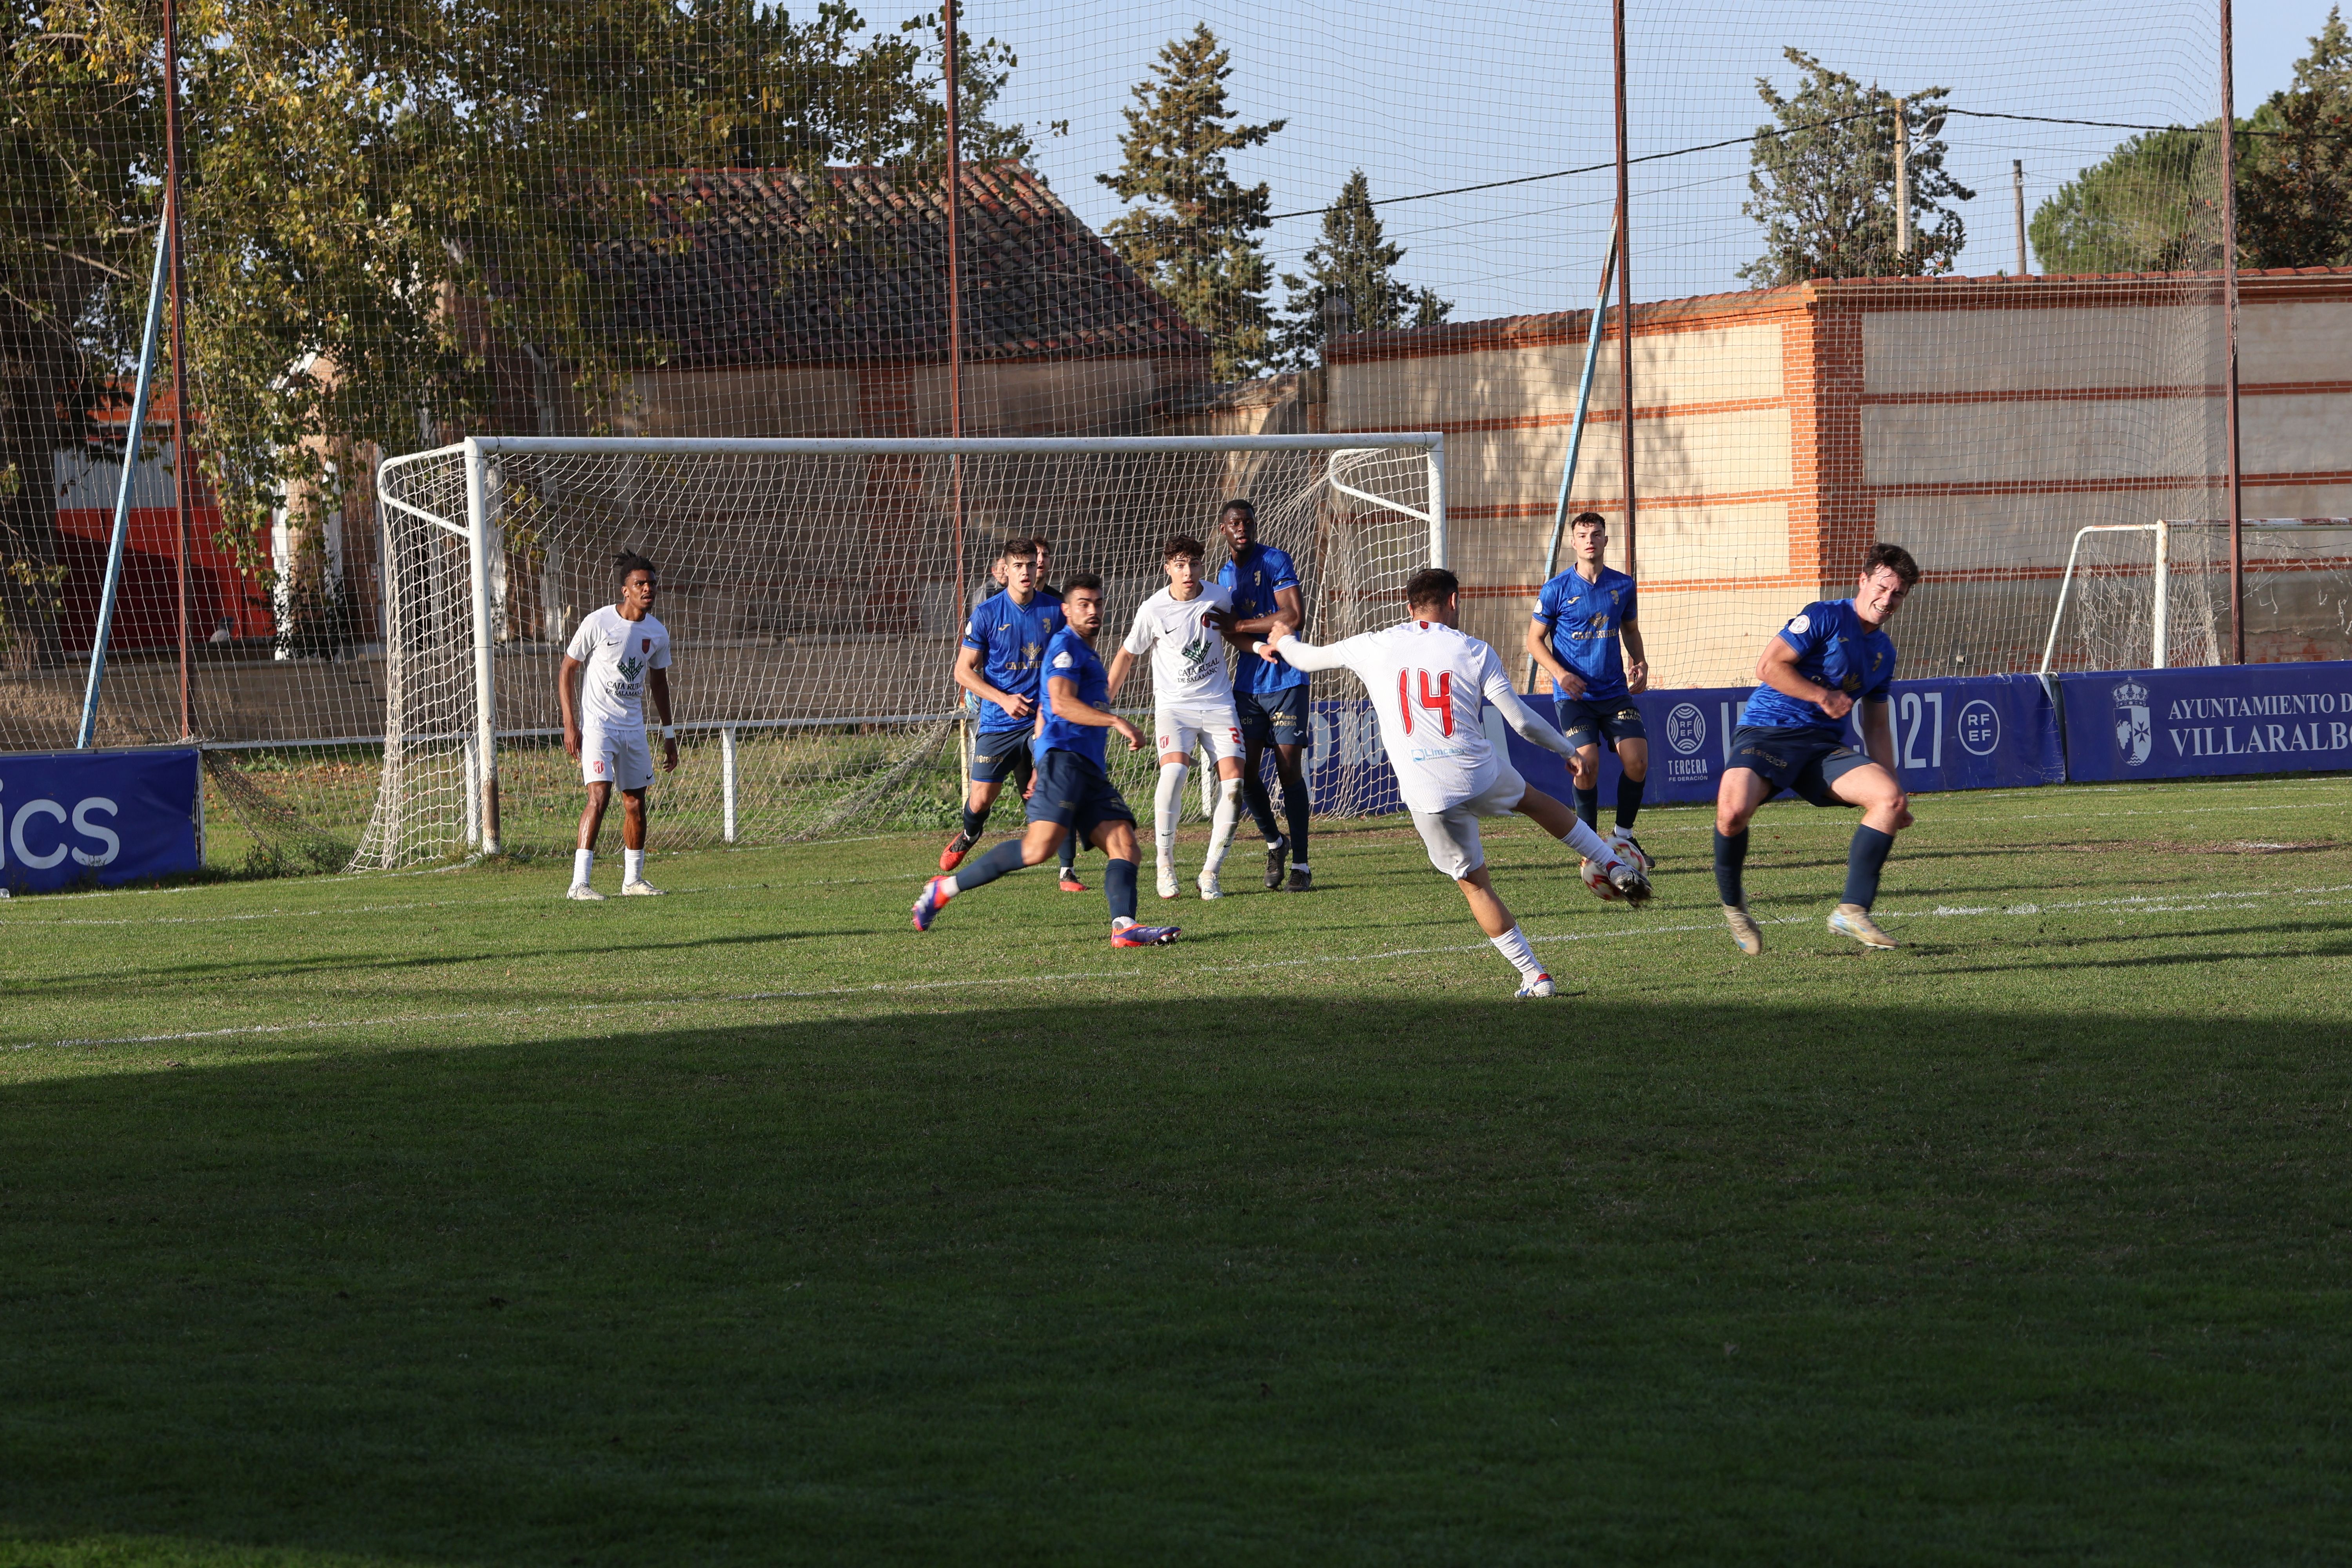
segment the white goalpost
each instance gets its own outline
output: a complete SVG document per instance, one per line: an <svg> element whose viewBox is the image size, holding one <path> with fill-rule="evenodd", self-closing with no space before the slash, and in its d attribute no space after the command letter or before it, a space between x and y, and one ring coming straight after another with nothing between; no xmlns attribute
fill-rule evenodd
<svg viewBox="0 0 2352 1568"><path fill-rule="evenodd" d="M2200 519L2093 525L2076 531L2063 568L2039 671L2208 666L2228 662L2230 605L2227 521ZM2342 657L2352 629L2352 519L2338 518L2245 519L2241 524L2249 636L2270 638L2299 658Z"/></svg>
<svg viewBox="0 0 2352 1568"><path fill-rule="evenodd" d="M624 548L652 557L662 579L655 615L671 630L681 768L658 778L651 798L666 847L782 841L845 831L937 826L961 789L951 772L962 704L949 673L965 616L1005 536L1050 539L1054 582L1085 570L1104 577L1111 635L1160 583L1160 542L1181 531L1210 542L1221 502L1244 496L1257 507L1261 537L1292 553L1305 580L1308 636L1328 641L1395 619L1411 571L1447 561L1443 435L1352 431L1345 434L1022 438L715 438L488 437L383 460L379 468L386 636L382 783L354 866L386 868L470 853L568 847L581 795L576 768L563 753L554 685L564 646L583 615L614 597L609 563ZM1150 711L1149 669L1139 669L1119 706Z"/></svg>

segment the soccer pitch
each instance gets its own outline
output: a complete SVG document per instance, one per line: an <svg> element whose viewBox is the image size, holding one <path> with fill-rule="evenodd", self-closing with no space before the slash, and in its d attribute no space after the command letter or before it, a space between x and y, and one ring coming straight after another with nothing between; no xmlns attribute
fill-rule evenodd
<svg viewBox="0 0 2352 1568"><path fill-rule="evenodd" d="M2342 1561L2351 1551L2352 778L1926 796L1890 862L1878 917L1906 947L1872 953L1826 931L1853 815L1779 804L1759 816L1748 882L1769 952L1744 959L1717 914L1703 811L1645 815L1659 897L1643 912L1595 902L1563 849L1516 822L1489 834L1495 876L1563 992L1528 1005L1403 820L1334 825L1312 847L1318 892L1260 895L1245 832L1220 904L1176 903L1179 946L1114 952L1099 893L1061 895L1042 868L956 902L925 937L907 921L938 835L653 858L667 900L563 902L563 862L23 900L0 905L0 1563L617 1563L782 1561Z"/></svg>

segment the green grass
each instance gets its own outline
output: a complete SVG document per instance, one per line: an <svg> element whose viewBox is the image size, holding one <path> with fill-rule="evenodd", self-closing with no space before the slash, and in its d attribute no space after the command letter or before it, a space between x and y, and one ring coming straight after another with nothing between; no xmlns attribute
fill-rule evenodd
<svg viewBox="0 0 2352 1568"><path fill-rule="evenodd" d="M1749 882L1771 949L1744 960L1719 928L1700 812L1645 816L1662 895L1644 913L1595 905L1559 847L1516 826L1489 838L1497 878L1567 994L1528 1005L1402 823L1340 827L1317 843L1318 894L1183 903L1178 948L1111 952L1099 896L1061 896L1039 871L960 900L926 938L906 924L935 836L656 858L667 900L559 902L560 864L14 901L0 910L0 1563L621 1563L782 1561L2343 1562L2351 1552L2352 779L1935 797L1896 850L1879 910L1906 948L1868 954L1825 932L1852 816L1777 805L1760 817Z"/></svg>

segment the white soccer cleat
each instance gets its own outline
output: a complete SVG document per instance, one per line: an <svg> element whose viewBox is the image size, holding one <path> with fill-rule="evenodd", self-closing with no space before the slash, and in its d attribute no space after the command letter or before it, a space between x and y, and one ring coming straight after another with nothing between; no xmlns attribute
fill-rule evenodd
<svg viewBox="0 0 2352 1568"><path fill-rule="evenodd" d="M1612 882L1607 867L1591 858L1584 858L1580 862L1579 876L1586 887L1601 900L1606 902L1620 901L1622 896Z"/></svg>
<svg viewBox="0 0 2352 1568"><path fill-rule="evenodd" d="M1613 830L1608 841L1611 848L1620 859L1626 860L1646 874L1654 868L1654 860L1641 846L1629 830L1622 828Z"/></svg>
<svg viewBox="0 0 2352 1568"><path fill-rule="evenodd" d="M1750 956L1761 955L1764 944L1760 927L1743 905L1722 905L1733 940L1742 952Z"/></svg>
<svg viewBox="0 0 2352 1568"><path fill-rule="evenodd" d="M583 882L571 885L565 896L569 900L587 901L604 901L605 896L596 891L587 884Z"/></svg>
<svg viewBox="0 0 2352 1568"><path fill-rule="evenodd" d="M1827 928L1833 932L1848 936L1869 948L1885 950L1896 949L1900 944L1877 926L1869 910L1859 905L1841 902L1827 920Z"/></svg>
<svg viewBox="0 0 2352 1568"><path fill-rule="evenodd" d="M1180 896L1181 887L1177 872L1172 861L1163 859L1159 862L1157 869L1157 895L1163 900L1174 900Z"/></svg>
<svg viewBox="0 0 2352 1568"><path fill-rule="evenodd" d="M625 883L621 889L623 895L632 897L662 896L664 891L641 879Z"/></svg>
<svg viewBox="0 0 2352 1568"><path fill-rule="evenodd" d="M1217 900L1223 897L1217 872L1205 870L1200 874L1197 882L1200 897L1204 900Z"/></svg>
<svg viewBox="0 0 2352 1568"><path fill-rule="evenodd" d="M1532 978L1525 980L1515 994L1515 1000L1549 998L1555 994L1555 984L1549 973L1540 973Z"/></svg>

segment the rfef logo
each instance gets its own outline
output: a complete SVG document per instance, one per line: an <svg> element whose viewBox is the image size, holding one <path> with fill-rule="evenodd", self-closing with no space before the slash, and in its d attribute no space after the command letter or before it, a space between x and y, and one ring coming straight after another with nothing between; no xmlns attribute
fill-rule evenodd
<svg viewBox="0 0 2352 1568"><path fill-rule="evenodd" d="M2135 680L2126 680L2111 689L2115 708L2115 731L2118 748L2127 766L2137 767L2144 763L2152 752L2154 742L2147 688Z"/></svg>
<svg viewBox="0 0 2352 1568"><path fill-rule="evenodd" d="M1961 708L1957 720L1958 735L1964 748L1971 754L1981 757L1992 754L1999 743L2000 729L1998 711L1984 700L1971 700Z"/></svg>
<svg viewBox="0 0 2352 1568"><path fill-rule="evenodd" d="M1696 753L1704 744L1706 730L1703 711L1694 703L1683 702L1675 705L1669 712L1665 728L1667 742L1676 753L1686 756Z"/></svg>

